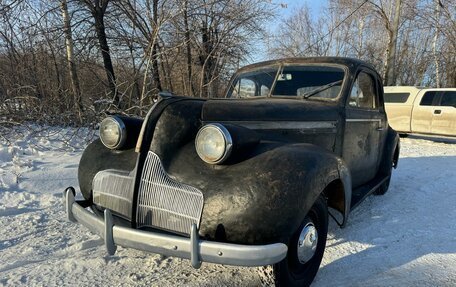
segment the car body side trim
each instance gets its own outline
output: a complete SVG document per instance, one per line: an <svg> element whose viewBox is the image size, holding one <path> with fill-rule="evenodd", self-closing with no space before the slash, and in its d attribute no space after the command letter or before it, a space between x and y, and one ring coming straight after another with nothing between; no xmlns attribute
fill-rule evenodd
<svg viewBox="0 0 456 287"><path fill-rule="evenodd" d="M346 122L377 122L381 123L383 121L380 119L348 119L347 117Z"/></svg>
<svg viewBox="0 0 456 287"><path fill-rule="evenodd" d="M230 124L242 126L250 129L257 130L283 129L290 130L303 130L326 129L335 129L337 122L335 121L221 121L216 123L225 124Z"/></svg>

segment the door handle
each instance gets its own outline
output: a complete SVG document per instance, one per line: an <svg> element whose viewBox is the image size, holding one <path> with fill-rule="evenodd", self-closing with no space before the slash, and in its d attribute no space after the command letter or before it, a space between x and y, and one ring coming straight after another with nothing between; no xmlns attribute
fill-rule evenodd
<svg viewBox="0 0 456 287"><path fill-rule="evenodd" d="M380 127L375 130L379 131L383 131L385 129L382 127Z"/></svg>
<svg viewBox="0 0 456 287"><path fill-rule="evenodd" d="M440 114L443 112L440 110L434 110L434 114Z"/></svg>

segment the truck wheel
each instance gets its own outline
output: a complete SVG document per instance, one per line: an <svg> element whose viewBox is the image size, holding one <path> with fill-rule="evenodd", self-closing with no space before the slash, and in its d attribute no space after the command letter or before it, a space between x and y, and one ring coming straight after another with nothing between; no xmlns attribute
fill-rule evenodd
<svg viewBox="0 0 456 287"><path fill-rule="evenodd" d="M326 243L328 224L328 213L326 200L320 196L315 203L309 212L301 225L289 241L287 257L280 262L272 266L263 267L263 273L261 277L263 285L288 286L309 286L312 282L317 273L323 256Z"/></svg>

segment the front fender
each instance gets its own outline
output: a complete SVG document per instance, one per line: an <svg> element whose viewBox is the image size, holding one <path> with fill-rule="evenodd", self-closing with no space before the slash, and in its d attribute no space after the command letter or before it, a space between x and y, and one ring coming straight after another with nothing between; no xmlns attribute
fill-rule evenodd
<svg viewBox="0 0 456 287"><path fill-rule="evenodd" d="M196 153L192 142L177 152L168 169L170 175L182 182L200 189L204 195L204 206L200 229L200 234L208 238L243 244L263 244L280 241L286 243L290 237L296 230L318 197L329 183L341 177L344 173L342 160L330 152L311 144L291 144L287 145L267 144L263 143L258 146L255 156L236 164L224 166L210 165L203 162Z"/></svg>
<svg viewBox="0 0 456 287"><path fill-rule="evenodd" d="M87 146L82 155L78 169L78 179L81 192L86 200L92 200L92 182L95 174L102 170L111 169L127 170L129 171L134 169L137 159L137 155L134 149L122 150L119 151L106 148L99 138Z"/></svg>

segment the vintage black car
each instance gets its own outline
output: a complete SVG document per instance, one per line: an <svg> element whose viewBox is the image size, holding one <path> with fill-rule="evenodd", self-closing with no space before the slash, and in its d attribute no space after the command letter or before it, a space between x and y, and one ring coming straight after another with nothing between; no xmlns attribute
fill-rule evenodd
<svg viewBox="0 0 456 287"><path fill-rule="evenodd" d="M268 280L282 286L305 286L310 284L317 273L325 248L329 215L341 226L345 225L350 211L371 193L384 194L388 188L393 167L397 166L399 154L399 136L389 127L384 107L382 82L377 72L366 63L354 59L329 57L325 58L295 58L263 62L240 69L232 78L225 99L190 98L163 94L143 120L118 116L109 116L100 124L100 138L89 145L83 153L79 167L79 184L84 200L75 201L75 188L69 187L65 191L68 220L82 224L103 238L109 254L114 254L118 245L165 255L190 259L196 269L204 262L243 266L268 266Z"/></svg>

